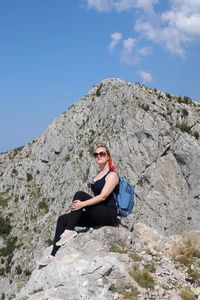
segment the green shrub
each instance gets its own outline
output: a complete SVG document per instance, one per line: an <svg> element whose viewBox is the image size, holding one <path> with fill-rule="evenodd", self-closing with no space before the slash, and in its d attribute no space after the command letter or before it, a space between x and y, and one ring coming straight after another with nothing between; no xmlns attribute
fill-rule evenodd
<svg viewBox="0 0 200 300"><path fill-rule="evenodd" d="M123 254L127 253L127 250L122 248L118 245L117 244L113 244L110 249L110 252L113 252Z"/></svg>
<svg viewBox="0 0 200 300"><path fill-rule="evenodd" d="M192 136L194 136L198 141L199 137L199 133L197 131L193 131L195 132L192 132Z"/></svg>
<svg viewBox="0 0 200 300"><path fill-rule="evenodd" d="M199 263L200 255L200 238L192 235L188 233L184 233L183 236L183 241L184 243L178 247L174 247L172 255L173 255L175 261L177 261L185 266L190 277L197 285L200 285L200 271L197 269L192 268L192 266L195 266L197 262L198 263ZM193 299L192 296L188 290L183 290L182 293L182 299L187 300Z"/></svg>
<svg viewBox="0 0 200 300"><path fill-rule="evenodd" d="M0 216L0 235L8 235L10 232L12 228L12 226L11 226L8 218L4 219L4 218Z"/></svg>
<svg viewBox="0 0 200 300"><path fill-rule="evenodd" d="M11 264L12 257L13 259L13 254L11 254L7 257L6 264L9 265Z"/></svg>
<svg viewBox="0 0 200 300"><path fill-rule="evenodd" d="M191 98L187 96L184 96L182 100L183 103L187 104L191 104L192 102Z"/></svg>
<svg viewBox="0 0 200 300"><path fill-rule="evenodd" d="M48 240L45 240L45 242L47 246L51 246L53 243L54 242L50 239L46 239Z"/></svg>
<svg viewBox="0 0 200 300"><path fill-rule="evenodd" d="M145 105L144 103L140 103L138 106L142 109L147 112L148 110L149 112L149 105Z"/></svg>
<svg viewBox="0 0 200 300"><path fill-rule="evenodd" d="M137 299L137 297L140 293L137 288L130 285L127 285L117 286L113 284L111 284L111 287L110 285L109 289L111 292L120 294L124 296L124 299L133 299L131 300Z"/></svg>
<svg viewBox="0 0 200 300"><path fill-rule="evenodd" d="M99 84L96 90L96 96L100 96L101 94L101 89L103 85L104 84L100 84L100 86Z"/></svg>
<svg viewBox="0 0 200 300"><path fill-rule="evenodd" d="M4 276L5 272L5 268L0 268L0 276Z"/></svg>
<svg viewBox="0 0 200 300"><path fill-rule="evenodd" d="M12 150L9 155L9 158L12 159L25 147L23 146L19 147L18 147Z"/></svg>
<svg viewBox="0 0 200 300"><path fill-rule="evenodd" d="M190 288L186 287L183 287L180 291L180 296L182 300L195 300L195 295Z"/></svg>
<svg viewBox="0 0 200 300"><path fill-rule="evenodd" d="M189 113L188 113L187 109L183 108L182 111L182 117L187 117Z"/></svg>
<svg viewBox="0 0 200 300"><path fill-rule="evenodd" d="M6 268L5 269L6 273L10 273L11 271L11 265L7 264L6 263Z"/></svg>
<svg viewBox="0 0 200 300"><path fill-rule="evenodd" d="M191 132L191 126L190 126L185 122L179 123L181 122L177 122L176 127L180 129L182 132L186 132L190 134Z"/></svg>
<svg viewBox="0 0 200 300"><path fill-rule="evenodd" d="M49 209L48 206L44 200L42 201L40 201L38 205L38 208L41 210L45 210L47 213Z"/></svg>
<svg viewBox="0 0 200 300"><path fill-rule="evenodd" d="M31 181L33 178L32 174L28 173L26 174L27 180L27 182Z"/></svg>
<svg viewBox="0 0 200 300"><path fill-rule="evenodd" d="M170 100L171 100L172 96L170 93L166 93L166 97Z"/></svg>
<svg viewBox="0 0 200 300"><path fill-rule="evenodd" d="M83 157L83 150L81 150L78 155L79 155L79 156L80 161Z"/></svg>
<svg viewBox="0 0 200 300"><path fill-rule="evenodd" d="M167 108L167 115L171 115L172 114L172 110L169 108Z"/></svg>
<svg viewBox="0 0 200 300"><path fill-rule="evenodd" d="M189 269L188 274L189 272L190 277L194 280L197 285L200 285L200 271L193 269Z"/></svg>
<svg viewBox="0 0 200 300"><path fill-rule="evenodd" d="M24 273L26 276L30 276L31 275L31 271L27 269L26 270L25 268Z"/></svg>
<svg viewBox="0 0 200 300"><path fill-rule="evenodd" d="M8 239L6 247L1 248L0 251L0 255L4 257L10 255L12 255L13 251L17 248L16 241L17 243L17 237L12 238Z"/></svg>
<svg viewBox="0 0 200 300"><path fill-rule="evenodd" d="M144 184L145 183L150 184L150 182L147 176L143 175L144 176L141 176L138 180L137 184L143 186Z"/></svg>
<svg viewBox="0 0 200 300"><path fill-rule="evenodd" d="M8 206L8 199L0 199L0 206L4 207Z"/></svg>
<svg viewBox="0 0 200 300"><path fill-rule="evenodd" d="M155 281L153 277L149 272L149 271L145 269L141 271L136 270L136 269L134 266L130 272L130 274L138 284L140 286L144 288L151 288L155 285Z"/></svg>
<svg viewBox="0 0 200 300"><path fill-rule="evenodd" d="M156 271L156 267L154 262L149 262L145 264L144 267L144 268L150 272L150 273L154 273Z"/></svg>
<svg viewBox="0 0 200 300"><path fill-rule="evenodd" d="M4 258L1 258L1 264L4 264L5 260Z"/></svg>
<svg viewBox="0 0 200 300"><path fill-rule="evenodd" d="M14 168L13 167L12 174L12 175L17 176L18 175L18 171Z"/></svg>
<svg viewBox="0 0 200 300"><path fill-rule="evenodd" d="M181 104L182 102L182 97L180 96L177 98L177 102Z"/></svg>
<svg viewBox="0 0 200 300"><path fill-rule="evenodd" d="M134 261L138 261L138 262L142 260L142 258L139 254L135 253L130 253L129 255Z"/></svg>
<svg viewBox="0 0 200 300"><path fill-rule="evenodd" d="M183 104L181 103L187 104L187 105L192 103L192 101L190 97L186 96L183 97L183 99L180 95L177 100L178 103Z"/></svg>
<svg viewBox="0 0 200 300"><path fill-rule="evenodd" d="M200 239L191 235L191 237L189 234L185 234L184 237L184 245L176 248L178 249L174 249L174 256L175 260L185 265L185 266L190 268L192 263L195 258L199 259L200 257L200 248L199 250L200 243Z"/></svg>
<svg viewBox="0 0 200 300"><path fill-rule="evenodd" d="M70 156L68 155L66 155L64 159L66 163L67 162L70 160Z"/></svg>
<svg viewBox="0 0 200 300"><path fill-rule="evenodd" d="M19 265L15 268L16 270L16 272L18 275L22 273L22 269L20 265Z"/></svg>
<svg viewBox="0 0 200 300"><path fill-rule="evenodd" d="M28 231L29 230L29 226L25 226L24 229L24 231Z"/></svg>
<svg viewBox="0 0 200 300"><path fill-rule="evenodd" d="M14 202L17 203L19 199L18 197L15 197Z"/></svg>

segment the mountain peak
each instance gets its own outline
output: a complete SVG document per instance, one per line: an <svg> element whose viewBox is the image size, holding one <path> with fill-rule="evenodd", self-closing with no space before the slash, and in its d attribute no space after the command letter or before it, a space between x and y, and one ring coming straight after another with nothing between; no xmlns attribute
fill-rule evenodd
<svg viewBox="0 0 200 300"><path fill-rule="evenodd" d="M7 282L14 271L15 279L20 285L26 279L21 275L16 273L16 269L19 263L25 265L29 268L33 268L33 257L37 256L46 246L46 240L51 240L57 217L61 214L68 211L74 193L80 189L88 191L87 181L94 176L96 169L91 155L95 146L102 143L107 145L111 152L120 175L126 176L136 187L136 206L133 214L121 221L130 231L136 222L142 222L164 235L177 234L185 230L196 229L199 225L200 178L199 172L200 166L200 127L199 123L200 107L188 97L179 97L134 83L126 82L117 78L109 78L100 82L67 111L56 118L41 135L38 139L24 146L0 155L0 214L2 222L6 225L7 234L1 233L0 240L5 258L3 265L4 270L10 259L12 263L7 273L5 272ZM9 249L9 240L13 246L10 254L6 254L4 249ZM22 239L24 244L20 249ZM6 282L2 281L2 288Z"/></svg>

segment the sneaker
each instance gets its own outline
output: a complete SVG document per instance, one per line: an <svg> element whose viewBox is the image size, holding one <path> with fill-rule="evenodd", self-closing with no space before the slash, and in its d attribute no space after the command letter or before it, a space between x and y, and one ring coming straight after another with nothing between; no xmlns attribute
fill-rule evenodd
<svg viewBox="0 0 200 300"><path fill-rule="evenodd" d="M55 258L54 256L50 255L48 255L48 256L41 259L36 263L40 265L42 266L45 266L52 262Z"/></svg>
<svg viewBox="0 0 200 300"><path fill-rule="evenodd" d="M77 235L77 232L73 230L68 230L66 229L60 237L60 239L56 244L56 246L60 246L64 244L69 240Z"/></svg>

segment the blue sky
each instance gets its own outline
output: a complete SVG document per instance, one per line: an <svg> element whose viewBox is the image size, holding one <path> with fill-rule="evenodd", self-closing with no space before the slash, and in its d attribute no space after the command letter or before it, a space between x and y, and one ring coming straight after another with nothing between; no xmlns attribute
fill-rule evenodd
<svg viewBox="0 0 200 300"><path fill-rule="evenodd" d="M88 92L94 85L107 78L114 77L133 82L141 82L147 86L177 95L188 96L196 101L200 101L199 71L200 67L200 0L176 0L170 1L154 0L12 0L0 0L0 152L21 146L37 138L56 117Z"/></svg>

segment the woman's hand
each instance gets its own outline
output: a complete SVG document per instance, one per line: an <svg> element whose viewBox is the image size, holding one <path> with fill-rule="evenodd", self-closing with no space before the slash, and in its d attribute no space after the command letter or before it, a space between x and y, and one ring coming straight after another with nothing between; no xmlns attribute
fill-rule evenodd
<svg viewBox="0 0 200 300"><path fill-rule="evenodd" d="M73 211L74 211L82 209L84 207L84 203L82 201L78 200L74 200L73 202L72 200L71 209Z"/></svg>

